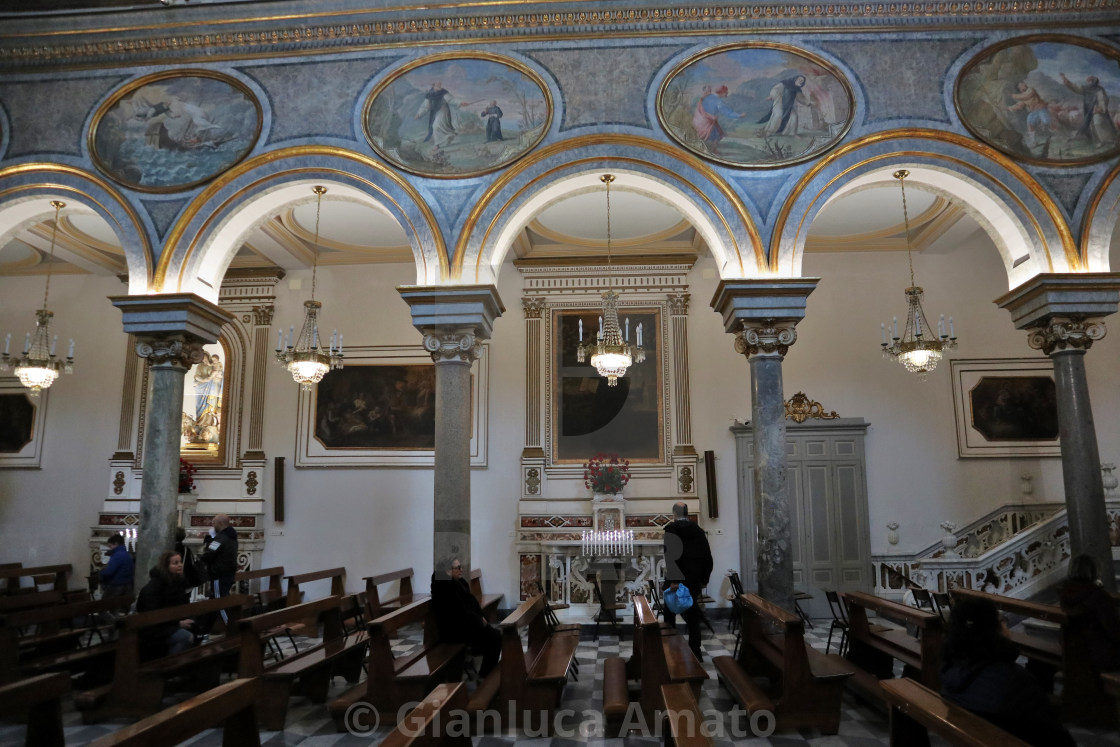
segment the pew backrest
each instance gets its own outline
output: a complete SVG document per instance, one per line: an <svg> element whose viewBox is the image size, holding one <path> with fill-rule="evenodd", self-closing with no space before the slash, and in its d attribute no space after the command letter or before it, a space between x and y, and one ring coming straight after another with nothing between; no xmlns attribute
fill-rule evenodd
<svg viewBox="0 0 1120 747"><path fill-rule="evenodd" d="M386 573L370 576L364 578L365 584L366 606L368 616L372 619L379 617L383 614L402 605L408 604L415 600L412 585L412 580L414 573L412 568L406 568ZM382 598L377 587L382 584L392 583L394 581L399 582L397 596Z"/></svg>
<svg viewBox="0 0 1120 747"><path fill-rule="evenodd" d="M299 605L303 600L300 585L320 580L330 579L331 585L329 596L339 596L344 594L345 578L345 568L336 568L287 576L287 605Z"/></svg>

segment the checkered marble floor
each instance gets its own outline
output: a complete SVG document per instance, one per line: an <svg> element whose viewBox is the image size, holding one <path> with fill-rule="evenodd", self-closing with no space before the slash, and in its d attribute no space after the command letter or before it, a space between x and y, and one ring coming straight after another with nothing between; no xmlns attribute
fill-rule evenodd
<svg viewBox="0 0 1120 747"><path fill-rule="evenodd" d="M801 744L823 747L878 747L888 744L886 716L846 693L839 733L828 737L813 729L777 731L767 737L754 737L745 726L734 726L727 715L735 704L718 682L712 658L731 653L735 637L726 633L726 621L714 620L716 634L704 629L704 666L712 677L703 686L699 706L706 715L706 722L716 727L715 740L720 747L731 745L794 747ZM630 655L632 643L627 624L623 624L624 639L603 631L596 643L586 631L578 649L579 680L568 684L563 705L574 714L563 723L572 734L552 737L513 734L473 737L477 747L502 747L506 745L565 747L572 745L653 745L661 743L660 738L631 736L625 739L606 739L600 735L579 733L581 721L593 733L596 720L579 716L584 712L602 713L602 658ZM365 734L337 733L324 705L315 705L303 698L295 698L290 705L287 728L280 732L261 732L262 745L316 747L377 744L390 731L384 726ZM64 703L66 745L84 745L123 726L123 721L85 726L69 700ZM1088 747L1120 746L1120 734L1075 728L1071 730L1078 744ZM0 747L16 747L24 743L24 727L0 722ZM814 647L824 650L829 621L818 621L805 635ZM221 731L210 730L185 744L212 747L221 745ZM419 643L419 631L397 642L397 653L403 653ZM331 698L343 692L348 686L340 677L332 683ZM945 744L934 736L933 745ZM186 699L187 694L167 701Z"/></svg>

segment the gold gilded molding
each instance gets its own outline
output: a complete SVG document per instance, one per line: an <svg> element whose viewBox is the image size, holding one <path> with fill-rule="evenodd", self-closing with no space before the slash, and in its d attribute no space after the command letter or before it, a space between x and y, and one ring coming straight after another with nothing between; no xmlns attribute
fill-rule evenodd
<svg viewBox="0 0 1120 747"><path fill-rule="evenodd" d="M785 417L799 424L810 418L823 420L840 419L836 411L825 412L822 405L816 401L811 401L804 393L799 391L785 403Z"/></svg>
<svg viewBox="0 0 1120 747"><path fill-rule="evenodd" d="M742 203L721 176L703 160L672 145L641 136L606 133L581 136L546 146L528 155L492 183L473 207L460 234L451 265L453 277L461 277L469 238L473 234L482 214L500 192L530 169L549 158L568 151L600 145L630 146L656 152L686 164L706 177L736 209L737 215L750 237L756 265L760 269L766 268L766 260L758 231ZM568 162L536 177L508 199L488 225L480 243L484 248L495 226L496 220L517 197L544 179L574 166L594 163L600 169L605 162L638 164L668 174L690 186L708 205L719 218L732 241L741 274L745 271L743 253L726 218L704 192L675 172L652 163L629 157L609 156L590 156L574 162ZM475 268L476 278L483 255L480 251Z"/></svg>
<svg viewBox="0 0 1120 747"><path fill-rule="evenodd" d="M286 159L307 156L330 156L359 163L387 177L405 192L416 204L433 234L434 249L439 259L439 278L446 281L448 274L446 246L434 215L417 190L407 181L383 163L361 153L333 146L303 145L276 150L247 159L224 173L193 199L168 235L164 251L157 266L153 282L156 289L162 291L166 283L174 250L182 239L187 226L205 204L230 183L257 168ZM415 226L408 217L408 211L376 185L351 173L325 167L302 167L270 174L237 191L240 198L254 187L273 181L286 175L309 173L327 173L341 175L344 181L358 180L399 209L408 224L406 228L415 237L417 233ZM186 267L200 237L213 221L215 215L236 200L232 197L223 202L206 220L203 227L191 241L180 267ZM422 270L427 277L427 259L421 251ZM178 290L182 281L181 276L176 284Z"/></svg>
<svg viewBox="0 0 1120 747"><path fill-rule="evenodd" d="M118 205L122 207L132 221L135 233L141 243L146 279L152 276L152 250L147 233L143 230L141 220L131 204L117 194L116 187L100 176L84 170L63 164L35 162L21 164L0 168L0 181L11 176L41 172L66 174L87 180L114 197ZM0 203L17 193L34 190L56 190L79 196L86 202L97 205L107 214L112 214L103 203L81 189L51 182L8 188L0 192ZM130 265L126 254L126 269Z"/></svg>
<svg viewBox="0 0 1120 747"><path fill-rule="evenodd" d="M1060 209L1041 185L1022 167L992 147L957 133L921 128L901 128L867 135L835 149L815 164L802 176L783 205L776 222L771 244L771 269L777 271L778 252L782 235L794 203L812 180L838 160L862 148L879 143L905 139L923 139L943 142L970 150L995 162L1012 173L1039 201L1047 212L1061 240L1063 253L1072 271L1080 271L1082 264L1070 230L1063 217ZM928 158L952 163L967 171L985 173L979 168L960 159L926 151L908 151L885 154L865 159L832 178L813 199L814 204L823 191L856 168L877 161L913 156ZM1040 224L1020 200L1009 192L1005 193L1018 204L1030 218L1052 271L1051 249L1046 241ZM797 234L802 233L804 216L799 224Z"/></svg>

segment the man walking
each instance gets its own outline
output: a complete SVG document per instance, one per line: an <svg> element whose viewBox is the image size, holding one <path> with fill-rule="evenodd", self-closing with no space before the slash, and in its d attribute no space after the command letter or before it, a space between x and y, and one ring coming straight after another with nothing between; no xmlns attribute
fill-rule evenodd
<svg viewBox="0 0 1120 747"><path fill-rule="evenodd" d="M201 559L207 566L208 576L214 583L214 592L217 597L228 596L233 585L237 568L238 544L237 532L231 525L230 517L226 514L221 513L214 516L210 536L205 539Z"/></svg>
<svg viewBox="0 0 1120 747"><path fill-rule="evenodd" d="M673 507L674 521L665 526L663 543L666 562L666 586L674 590L682 583L686 586L693 599L693 605L682 613L688 631L689 645L698 659L702 660L700 625L703 619L703 614L699 607L702 589L708 583L714 564L709 544L704 530L688 518L687 504L678 501ZM666 609L665 615L666 622L675 626L677 616Z"/></svg>

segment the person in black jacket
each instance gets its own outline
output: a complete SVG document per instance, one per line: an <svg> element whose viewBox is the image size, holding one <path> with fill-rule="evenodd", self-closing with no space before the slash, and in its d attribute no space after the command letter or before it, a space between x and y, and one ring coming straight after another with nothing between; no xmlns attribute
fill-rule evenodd
<svg viewBox="0 0 1120 747"><path fill-rule="evenodd" d="M666 587L674 590L683 582L694 600L693 605L682 613L688 632L690 647L699 660L703 659L701 645L701 623L704 617L699 605L703 587L707 585L714 565L711 550L704 530L696 523L689 519L687 505L683 502L677 502L673 507L674 521L666 525L663 542L666 565ZM676 626L676 615L666 608L664 615L667 623Z"/></svg>
<svg viewBox="0 0 1120 747"><path fill-rule="evenodd" d="M161 554L158 564L149 571L150 581L140 590L136 604L137 612L144 612L187 604L190 600L190 593L183 572L182 556L169 550ZM159 625L142 628L140 634L141 656L145 659L156 658L181 652L194 644L193 619L183 619Z"/></svg>
<svg viewBox="0 0 1120 747"><path fill-rule="evenodd" d="M214 516L210 536L204 540L204 550L200 557L206 565L208 572L208 578L214 582L214 596L223 597L229 594L233 586L237 569L238 539L237 532L231 525L230 517L226 514L221 513Z"/></svg>
<svg viewBox="0 0 1120 747"><path fill-rule="evenodd" d="M996 607L990 600L979 598L962 598L953 605L944 646L941 676L941 694L947 700L963 707L1028 743L1040 747L1073 747L1075 743L1051 706L1046 692L1035 677L1015 662L1019 651L1002 633L1003 626Z"/></svg>
<svg viewBox="0 0 1120 747"><path fill-rule="evenodd" d="M498 663L501 653L501 633L487 622L477 598L471 593L469 584L463 577L463 569L460 559L456 558L444 563L433 573L431 585L431 603L441 642L466 644L473 653L480 654L483 658L478 675L484 679Z"/></svg>
<svg viewBox="0 0 1120 747"><path fill-rule="evenodd" d="M1120 613L1113 598L1103 587L1097 573L1097 565L1092 555L1082 554L1070 559L1066 580L1060 587L1059 596L1061 608L1071 615L1070 623L1088 651L1093 668L1097 673L1120 670Z"/></svg>

